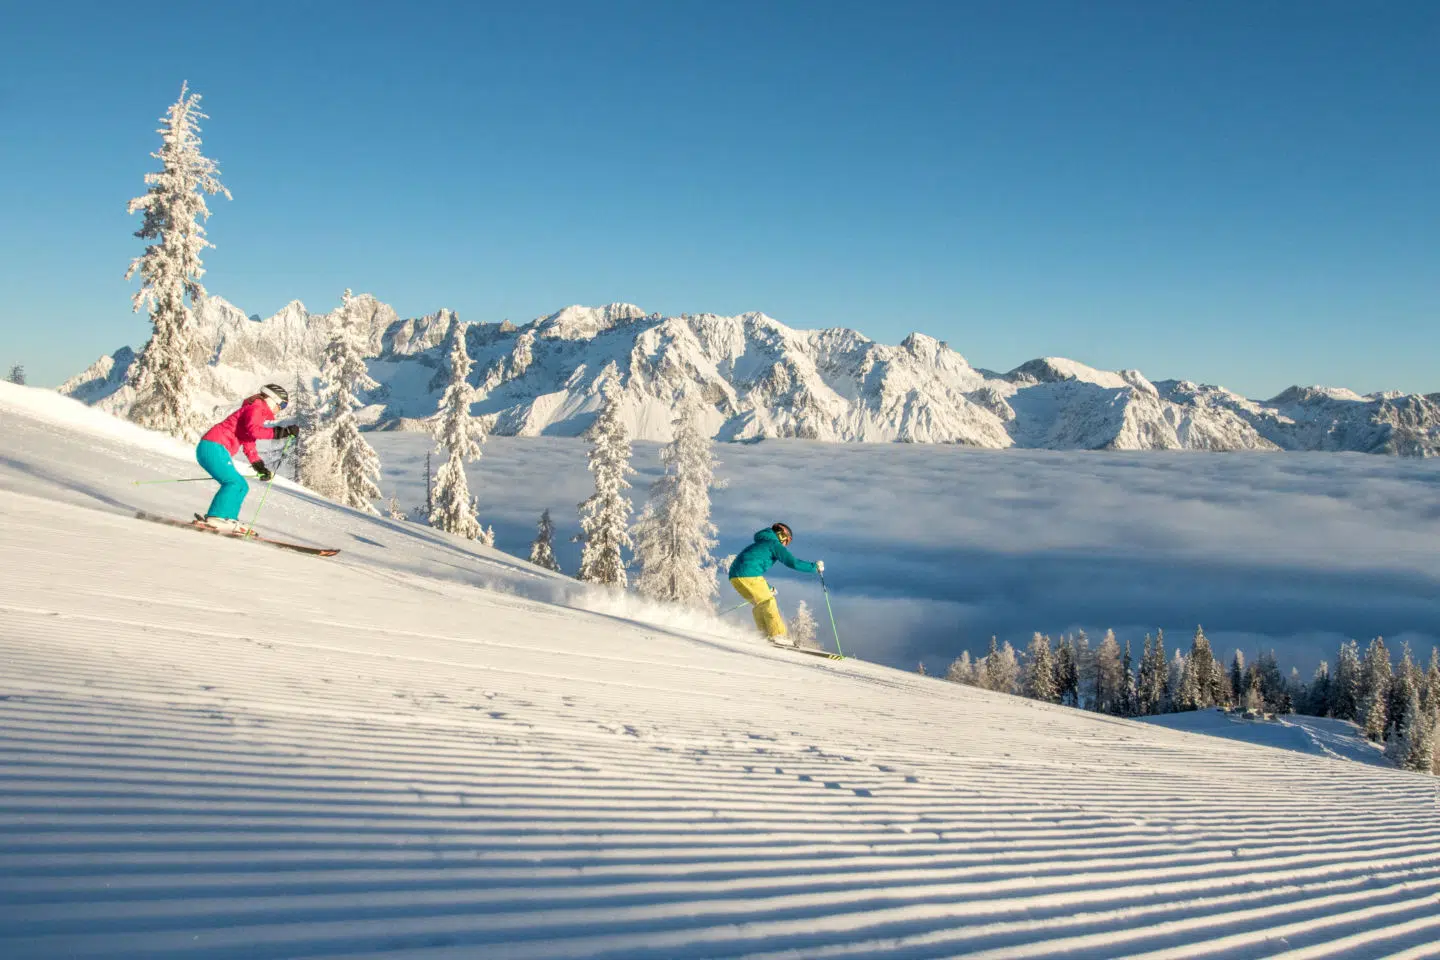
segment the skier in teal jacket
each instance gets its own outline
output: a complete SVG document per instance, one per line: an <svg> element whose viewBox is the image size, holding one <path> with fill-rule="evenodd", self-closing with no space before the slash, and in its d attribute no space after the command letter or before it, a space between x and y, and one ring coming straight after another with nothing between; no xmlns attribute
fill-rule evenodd
<svg viewBox="0 0 1440 960"><path fill-rule="evenodd" d="M776 562L802 573L817 572L823 574L823 561L812 562L798 559L787 548L793 537L791 529L785 523L777 523L754 534L754 542L741 551L732 563L728 573L732 585L743 598L752 604L755 622L762 633L773 642L792 645L772 588L764 576Z"/></svg>

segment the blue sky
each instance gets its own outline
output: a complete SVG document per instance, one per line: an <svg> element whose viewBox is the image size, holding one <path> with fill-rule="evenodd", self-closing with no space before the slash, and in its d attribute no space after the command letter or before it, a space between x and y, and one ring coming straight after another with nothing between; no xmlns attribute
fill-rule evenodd
<svg viewBox="0 0 1440 960"><path fill-rule="evenodd" d="M235 199L213 201L206 285L250 313L270 314L292 299L330 310L346 287L372 292L408 316L451 306L466 320L526 320L570 304L626 301L666 313L763 311L795 327L848 326L890 343L914 328L947 340L977 365L1004 370L1038 355L1064 355L1104 368L1137 367L1153 378L1188 377L1267 397L1294 382L1437 391L1440 344L1440 3L1289 2L675 2L664 3L195 5L164 18L112 3L7 4L0 44L0 198L5 294L0 300L0 363L25 362L34 382L54 383L123 343L143 343L148 327L130 311L124 268L141 247L124 207L153 165L156 120L186 81L206 99L205 141Z"/></svg>

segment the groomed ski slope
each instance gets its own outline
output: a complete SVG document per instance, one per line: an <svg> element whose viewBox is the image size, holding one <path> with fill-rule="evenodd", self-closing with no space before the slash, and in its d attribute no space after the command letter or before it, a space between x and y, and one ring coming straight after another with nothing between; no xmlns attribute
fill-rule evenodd
<svg viewBox="0 0 1440 960"><path fill-rule="evenodd" d="M44 392L0 385L0 920L0 957L269 958L314 957L517 958L1360 957L1440 956L1440 812L1434 778L1083 714L853 661L835 663L785 654L714 622L688 622L545 575L516 560L402 523L363 517L277 485L261 522L271 534L345 550L328 561L133 520L135 509L182 515L204 506L208 484L134 486L130 481L188 474L186 449Z"/></svg>

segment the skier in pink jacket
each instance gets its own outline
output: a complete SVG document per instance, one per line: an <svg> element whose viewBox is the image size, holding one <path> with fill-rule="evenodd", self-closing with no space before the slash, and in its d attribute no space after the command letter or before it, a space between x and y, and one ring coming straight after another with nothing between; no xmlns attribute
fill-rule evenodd
<svg viewBox="0 0 1440 960"><path fill-rule="evenodd" d="M208 526L226 533L245 533L238 520L240 509L248 493L248 482L235 468L232 457L243 448L256 475L262 481L271 481L273 475L261 458L255 445L257 441L293 437L299 433L296 425L267 426L288 404L288 395L284 387L268 383L256 394L246 399L236 411L207 431L196 448L196 458L201 467L221 484L206 515L196 518Z"/></svg>

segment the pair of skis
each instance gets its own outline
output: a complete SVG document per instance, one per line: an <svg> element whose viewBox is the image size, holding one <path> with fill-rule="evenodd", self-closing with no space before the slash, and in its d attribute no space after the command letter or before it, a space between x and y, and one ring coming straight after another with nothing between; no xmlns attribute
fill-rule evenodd
<svg viewBox="0 0 1440 960"><path fill-rule="evenodd" d="M340 549L314 547L261 537L251 532L238 532L232 533L223 531L197 520L187 521L137 511L136 517L140 519L224 537L252 541L317 557L330 557L339 554Z"/></svg>
<svg viewBox="0 0 1440 960"><path fill-rule="evenodd" d="M778 643L772 640L769 645L778 649L822 657L831 660L843 660L847 658L843 655L826 650L815 648L801 647L790 644Z"/></svg>

